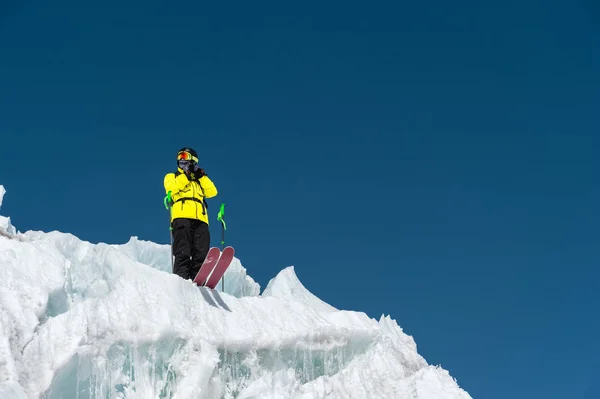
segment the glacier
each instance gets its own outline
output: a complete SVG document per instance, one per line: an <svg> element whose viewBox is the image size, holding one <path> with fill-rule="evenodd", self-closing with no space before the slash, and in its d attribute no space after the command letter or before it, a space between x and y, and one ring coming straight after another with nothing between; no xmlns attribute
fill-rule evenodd
<svg viewBox="0 0 600 399"><path fill-rule="evenodd" d="M126 244L92 244L67 233L34 231L18 232L8 217L0 216L0 399L42 398L47 399L87 398L199 398L280 399L357 398L465 399L470 397L443 368L429 364L418 354L415 342L389 315L374 320L361 312L336 309L318 298L301 284L292 266L283 269L262 292L237 257L225 275L225 291L200 287L171 274L170 247L132 237ZM0 185L0 207L6 189Z"/></svg>

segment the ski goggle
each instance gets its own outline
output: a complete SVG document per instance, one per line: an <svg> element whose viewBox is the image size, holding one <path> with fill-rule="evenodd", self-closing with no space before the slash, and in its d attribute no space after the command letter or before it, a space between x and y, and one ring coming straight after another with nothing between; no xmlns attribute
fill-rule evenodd
<svg viewBox="0 0 600 399"><path fill-rule="evenodd" d="M177 160L180 161L192 161L197 163L198 162L198 158L193 156L193 155L186 151L182 151L177 154Z"/></svg>

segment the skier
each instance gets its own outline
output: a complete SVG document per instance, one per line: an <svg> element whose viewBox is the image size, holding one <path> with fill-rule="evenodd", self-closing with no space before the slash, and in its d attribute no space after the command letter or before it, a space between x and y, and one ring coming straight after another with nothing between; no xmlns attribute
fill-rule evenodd
<svg viewBox="0 0 600 399"><path fill-rule="evenodd" d="M196 151L187 147L181 149L177 154L177 172L167 174L164 179L164 186L171 205L171 224L173 240L172 253L175 257L173 268L174 273L185 279L194 279L206 257L210 246L210 238L208 212L205 198L210 198L216 196L218 192L213 182L198 165L198 159Z"/></svg>

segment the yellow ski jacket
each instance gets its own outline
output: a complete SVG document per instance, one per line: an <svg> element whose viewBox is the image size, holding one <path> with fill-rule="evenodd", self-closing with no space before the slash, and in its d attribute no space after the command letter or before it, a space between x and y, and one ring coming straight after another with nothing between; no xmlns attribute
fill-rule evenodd
<svg viewBox="0 0 600 399"><path fill-rule="evenodd" d="M168 173L164 179L164 186L167 194L171 191L171 197L173 202L171 210L171 221L178 218L184 218L197 219L209 224L208 213L206 205L205 198L211 198L217 195L218 192L213 182L206 176L201 177L199 180L189 179L182 170L178 168L178 173Z"/></svg>

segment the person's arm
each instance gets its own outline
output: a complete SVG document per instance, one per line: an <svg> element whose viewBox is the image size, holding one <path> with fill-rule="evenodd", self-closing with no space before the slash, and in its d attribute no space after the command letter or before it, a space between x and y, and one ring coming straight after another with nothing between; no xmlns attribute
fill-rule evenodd
<svg viewBox="0 0 600 399"><path fill-rule="evenodd" d="M217 195L218 191L212 180L208 177L203 169L197 165L194 168L193 173L195 177L198 181L202 187L205 198L211 198Z"/></svg>
<svg viewBox="0 0 600 399"><path fill-rule="evenodd" d="M206 198L210 198L215 197L218 193L218 191L216 187L212 181L208 176L204 175L199 179L199 183L200 183L204 191L204 195Z"/></svg>
<svg viewBox="0 0 600 399"><path fill-rule="evenodd" d="M185 186L189 183L189 179L185 174L181 174L176 177L174 173L170 173L165 176L164 181L164 185L166 193L171 192L171 195L174 195L185 188Z"/></svg>

